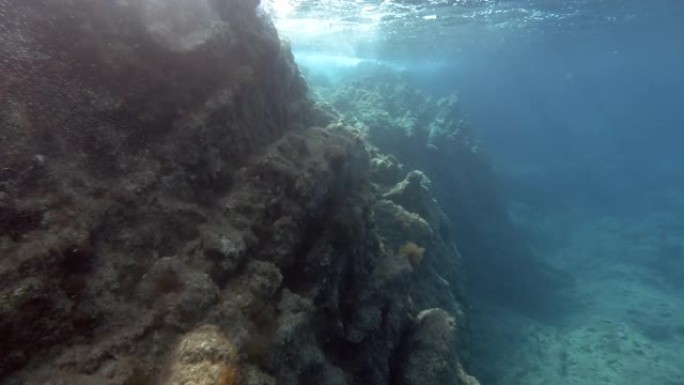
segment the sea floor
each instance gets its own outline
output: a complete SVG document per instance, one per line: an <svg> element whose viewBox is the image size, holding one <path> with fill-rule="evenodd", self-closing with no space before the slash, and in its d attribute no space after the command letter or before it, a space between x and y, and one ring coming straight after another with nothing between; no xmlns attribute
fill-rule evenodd
<svg viewBox="0 0 684 385"><path fill-rule="evenodd" d="M683 205L673 203L656 209L619 216L587 212L536 214L527 207L514 208L512 216L521 228L528 232L539 254L545 261L570 274L575 284L541 316L525 315L499 305L481 304L473 310L473 372L478 375L483 385L535 385L540 384L577 385L684 385L684 214Z"/></svg>

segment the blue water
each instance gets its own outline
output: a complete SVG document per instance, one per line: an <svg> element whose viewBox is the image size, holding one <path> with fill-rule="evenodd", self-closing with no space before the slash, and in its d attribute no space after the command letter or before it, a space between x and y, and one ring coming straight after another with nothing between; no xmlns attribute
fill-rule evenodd
<svg viewBox="0 0 684 385"><path fill-rule="evenodd" d="M571 276L574 283L541 317L488 301L475 302L472 316L470 369L485 384L623 384L684 385L684 137L684 1L582 1L526 1L337 2L288 3L266 3L283 36L291 40L298 63L334 80L336 74L368 61L408 73L417 86L438 96L458 92L461 106L480 138L501 182L509 214L540 259Z"/></svg>

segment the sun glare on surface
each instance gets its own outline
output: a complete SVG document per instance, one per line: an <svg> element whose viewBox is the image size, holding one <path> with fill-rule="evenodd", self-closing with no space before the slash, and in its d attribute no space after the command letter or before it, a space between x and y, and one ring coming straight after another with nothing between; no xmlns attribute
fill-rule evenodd
<svg viewBox="0 0 684 385"><path fill-rule="evenodd" d="M287 17L293 10L295 6L294 2L298 0L265 0L261 2L262 8L275 20Z"/></svg>

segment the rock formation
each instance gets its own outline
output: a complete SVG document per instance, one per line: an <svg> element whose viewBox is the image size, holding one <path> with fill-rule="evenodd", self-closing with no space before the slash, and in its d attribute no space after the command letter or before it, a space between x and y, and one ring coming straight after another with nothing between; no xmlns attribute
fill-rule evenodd
<svg viewBox="0 0 684 385"><path fill-rule="evenodd" d="M539 291L538 287L559 288L568 284L567 278L535 257L526 242L509 219L494 172L487 158L481 151L481 146L460 109L457 94L439 98L425 93L414 87L404 73L371 63L367 63L341 75L333 84L321 82L311 85L320 98L319 108L339 113L337 118L357 128L378 151L389 155L375 160L373 169L380 182L396 181L401 169L418 169L433 181L431 190L451 224L450 233L463 255L472 291L489 300L499 301L524 311L536 311L547 300L556 301L548 292Z"/></svg>
<svg viewBox="0 0 684 385"><path fill-rule="evenodd" d="M371 147L361 133L331 120L334 115L314 106L290 52L252 0L213 0L206 2L134 0L112 1L39 1L9 0L2 2L0 142L0 382L8 384L250 384L474 384L459 362L460 325L466 324L465 278L451 223L433 197L431 182L422 172L404 168L395 157Z"/></svg>

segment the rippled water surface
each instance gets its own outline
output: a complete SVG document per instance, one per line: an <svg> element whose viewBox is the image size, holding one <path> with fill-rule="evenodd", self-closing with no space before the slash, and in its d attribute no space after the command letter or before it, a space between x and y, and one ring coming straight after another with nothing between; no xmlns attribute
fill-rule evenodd
<svg viewBox="0 0 684 385"><path fill-rule="evenodd" d="M512 39L537 39L552 34L585 34L600 31L630 28L640 24L675 18L673 10L682 9L682 3L661 1L655 2L612 0L553 1L549 0L498 0L392 1L343 1L269 0L264 3L264 9L274 17L281 34L292 40L298 49L365 55L371 57L414 57L420 55L435 57L447 56L454 51L470 47L493 46L500 47Z"/></svg>

